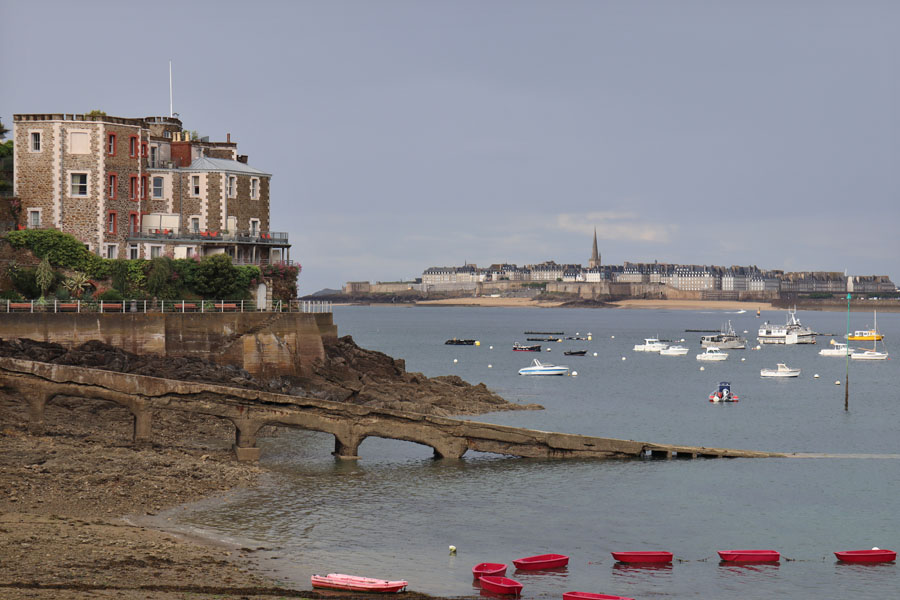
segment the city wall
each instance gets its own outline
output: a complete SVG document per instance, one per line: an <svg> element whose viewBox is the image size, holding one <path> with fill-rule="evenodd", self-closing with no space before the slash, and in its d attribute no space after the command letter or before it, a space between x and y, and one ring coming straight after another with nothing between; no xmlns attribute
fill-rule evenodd
<svg viewBox="0 0 900 600"><path fill-rule="evenodd" d="M0 338L25 338L75 347L93 339L136 354L153 354L163 356L190 356L213 360L220 364L232 364L260 377L307 374L315 360L324 358L323 338L338 336L332 313L259 313L0 313Z"/></svg>

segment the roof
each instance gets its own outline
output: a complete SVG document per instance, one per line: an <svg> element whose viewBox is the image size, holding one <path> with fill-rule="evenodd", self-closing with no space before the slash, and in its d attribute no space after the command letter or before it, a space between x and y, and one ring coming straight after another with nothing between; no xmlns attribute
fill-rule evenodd
<svg viewBox="0 0 900 600"><path fill-rule="evenodd" d="M201 171L205 172L212 171L216 171L250 175L258 175L271 177L271 174L261 171L241 162L233 160L208 157L204 156L197 159L193 160L190 166L183 169L185 171Z"/></svg>

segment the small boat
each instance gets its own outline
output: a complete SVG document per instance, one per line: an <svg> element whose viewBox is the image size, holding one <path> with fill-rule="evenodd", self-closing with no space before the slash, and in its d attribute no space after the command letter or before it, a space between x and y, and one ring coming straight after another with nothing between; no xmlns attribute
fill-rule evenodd
<svg viewBox="0 0 900 600"><path fill-rule="evenodd" d="M891 562L895 561L897 555L896 551L874 548L870 550L860 550L835 552L837 559L844 562L861 563L868 563Z"/></svg>
<svg viewBox="0 0 900 600"><path fill-rule="evenodd" d="M569 560L569 556L558 554L542 554L513 560L513 563L517 569L526 570L532 570L549 569L562 567L567 565Z"/></svg>
<svg viewBox="0 0 900 600"><path fill-rule="evenodd" d="M620 562L633 564L636 563L646 564L655 563L671 563L673 559L673 553L664 551L632 551L628 552L611 552L613 558Z"/></svg>
<svg viewBox="0 0 900 600"><path fill-rule="evenodd" d="M385 593L399 592L407 588L408 582L404 580L392 581L355 576L343 574L336 574L332 573L325 576L315 575L311 576L311 581L313 588L321 588L354 591L380 592Z"/></svg>
<svg viewBox="0 0 900 600"><path fill-rule="evenodd" d="M483 562L473 567L472 571L474 578L479 578L483 576L496 576L501 577L505 575L507 568L507 564Z"/></svg>
<svg viewBox="0 0 900 600"><path fill-rule="evenodd" d="M445 345L476 345L477 341L473 339L461 339L453 338L445 341Z"/></svg>
<svg viewBox="0 0 900 600"><path fill-rule="evenodd" d="M848 344L836 342L833 338L829 343L830 347L821 349L818 354L824 356L844 357L851 353L856 351L856 350L848 348Z"/></svg>
<svg viewBox="0 0 900 600"><path fill-rule="evenodd" d="M728 550L724 551L718 551L721 560L729 562L776 562L780 561L780 552L773 550Z"/></svg>
<svg viewBox="0 0 900 600"><path fill-rule="evenodd" d="M577 336L567 336L566 339L568 340L587 341L591 339L589 337Z"/></svg>
<svg viewBox="0 0 900 600"><path fill-rule="evenodd" d="M585 350L574 350L572 351L564 351L564 355L569 356L585 356L587 351Z"/></svg>
<svg viewBox="0 0 900 600"><path fill-rule="evenodd" d="M802 325L796 316L796 308L788 311L787 321L785 325L778 325L772 324L767 321L758 329L758 340L760 344L815 344L817 333L810 328Z"/></svg>
<svg viewBox="0 0 900 600"><path fill-rule="evenodd" d="M740 398L731 392L730 386L730 382L724 381L719 383L717 390L710 394L709 399L710 402L737 402Z"/></svg>
<svg viewBox="0 0 900 600"><path fill-rule="evenodd" d="M650 352L659 352L670 345L656 338L645 338L644 343L633 346L633 351Z"/></svg>
<svg viewBox="0 0 900 600"><path fill-rule="evenodd" d="M887 360L889 357L888 353L875 350L862 350L858 349L851 354L849 358L860 360Z"/></svg>
<svg viewBox="0 0 900 600"><path fill-rule="evenodd" d="M728 353L721 352L719 348L711 346L712 347L707 347L705 352L700 354L696 355L696 359L702 361L725 361L728 357Z"/></svg>
<svg viewBox="0 0 900 600"><path fill-rule="evenodd" d="M884 336L877 331L877 313L873 310L873 317L875 320L875 325L872 329L854 331L853 335L846 335L848 341L882 341Z"/></svg>
<svg viewBox="0 0 900 600"><path fill-rule="evenodd" d="M736 333L730 320L728 320L727 327L723 326L720 332L714 335L701 336L701 348L713 346L726 349L745 349L747 340Z"/></svg>
<svg viewBox="0 0 900 600"><path fill-rule="evenodd" d="M513 351L534 352L541 352L541 345L537 344L538 345L522 345L517 342L514 342L513 347Z"/></svg>
<svg viewBox="0 0 900 600"><path fill-rule="evenodd" d="M663 349L659 353L660 355L665 356L683 356L687 354L689 350L686 346L674 345Z"/></svg>
<svg viewBox="0 0 900 600"><path fill-rule="evenodd" d="M760 370L760 376L767 378L791 378L798 377L801 372L801 368L794 369L787 366L783 363L778 363L776 369L768 368L764 368Z"/></svg>
<svg viewBox="0 0 900 600"><path fill-rule="evenodd" d="M526 338L526 341L533 341L554 342L561 342L563 338L547 337L542 337L538 338Z"/></svg>
<svg viewBox="0 0 900 600"><path fill-rule="evenodd" d="M563 600L633 600L635 599L620 596L585 592L575 591L571 592L567 592L563 594Z"/></svg>
<svg viewBox="0 0 900 600"><path fill-rule="evenodd" d="M517 372L521 375L555 375L560 376L569 374L569 367L564 365L559 365L559 366L547 363L543 363L538 359L534 359L532 366L522 368Z"/></svg>
<svg viewBox="0 0 900 600"><path fill-rule="evenodd" d="M479 580L483 589L496 593L502 594L519 595L524 585L514 580L501 576L481 576Z"/></svg>

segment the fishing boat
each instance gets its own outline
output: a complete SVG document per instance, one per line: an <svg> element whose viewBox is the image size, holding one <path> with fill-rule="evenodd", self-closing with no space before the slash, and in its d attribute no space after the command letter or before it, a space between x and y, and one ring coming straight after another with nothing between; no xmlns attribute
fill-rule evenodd
<svg viewBox="0 0 900 600"><path fill-rule="evenodd" d="M719 348L715 347L707 347L705 352L700 354L696 355L696 359L702 361L725 361L728 357L728 353L721 352Z"/></svg>
<svg viewBox="0 0 900 600"><path fill-rule="evenodd" d="M513 347L513 351L534 352L541 352L541 345L537 344L538 345L522 345L517 342L514 342Z"/></svg>
<svg viewBox="0 0 900 600"><path fill-rule="evenodd" d="M523 585L517 581L501 576L482 576L479 580L482 587L485 590L500 594L520 595Z"/></svg>
<svg viewBox="0 0 900 600"><path fill-rule="evenodd" d="M569 367L564 365L559 365L559 366L547 363L543 363L538 359L534 359L531 366L523 368L517 372L521 375L567 375L569 372Z"/></svg>
<svg viewBox="0 0 900 600"><path fill-rule="evenodd" d="M870 563L891 562L895 561L897 555L896 551L880 549L876 547L870 550L864 550L842 551L834 552L838 560L845 562L860 563Z"/></svg>
<svg viewBox="0 0 900 600"><path fill-rule="evenodd" d="M567 592L563 594L563 600L635 600L632 598L624 597L620 596L603 594L592 593L586 592L574 591L572 592Z"/></svg>
<svg viewBox="0 0 900 600"><path fill-rule="evenodd" d="M737 402L740 398L731 392L730 383L731 382L723 381L719 383L719 384L717 389L709 395L709 402Z"/></svg>
<svg viewBox="0 0 900 600"><path fill-rule="evenodd" d="M343 574L336 574L332 573L325 576L315 575L311 576L311 581L313 588L320 588L353 591L358 591L390 593L403 591L407 587L408 582L404 580L391 581Z"/></svg>
<svg viewBox="0 0 900 600"><path fill-rule="evenodd" d="M507 568L507 564L483 562L473 567L472 571L474 578L479 578L483 576L496 576L501 577L505 575Z"/></svg>
<svg viewBox="0 0 900 600"><path fill-rule="evenodd" d="M767 321L762 324L758 331L758 341L762 344L815 344L817 333L810 328L802 325L796 316L796 309L789 309L785 325L778 325L772 324Z"/></svg>
<svg viewBox="0 0 900 600"><path fill-rule="evenodd" d="M587 351L585 350L573 350L571 351L564 351L563 355L570 356L585 356Z"/></svg>
<svg viewBox="0 0 900 600"><path fill-rule="evenodd" d="M445 341L445 345L477 345L477 341L473 339L463 339L453 338Z"/></svg>
<svg viewBox="0 0 900 600"><path fill-rule="evenodd" d="M872 343L873 344L871 349L856 349L850 356L850 358L858 360L886 360L890 357L886 351L878 351L877 346L878 340L874 339L873 338ZM877 320L875 326L877 329ZM882 339L882 348L884 344Z"/></svg>
<svg viewBox="0 0 900 600"><path fill-rule="evenodd" d="M850 341L881 341L884 336L877 331L877 315L875 311L873 311L873 318L875 321L873 328L865 330L857 330L851 335L847 335L846 338Z"/></svg>
<svg viewBox="0 0 900 600"><path fill-rule="evenodd" d="M528 341L533 341L554 342L562 342L562 338L550 337L540 337L534 338L530 337L525 339Z"/></svg>
<svg viewBox="0 0 900 600"><path fill-rule="evenodd" d="M729 319L727 326L723 326L721 332L714 335L706 335L701 337L701 347L706 348L712 346L722 349L745 349L747 340L736 333L730 320Z"/></svg>
<svg viewBox="0 0 900 600"><path fill-rule="evenodd" d="M848 348L848 344L837 342L832 338L829 342L829 347L823 348L819 351L819 355L823 356L844 357L851 353L857 351L851 348Z"/></svg>
<svg viewBox="0 0 900 600"><path fill-rule="evenodd" d="M689 350L687 347L679 345L672 345L660 351L659 354L663 356L683 356L687 354Z"/></svg>
<svg viewBox="0 0 900 600"><path fill-rule="evenodd" d="M513 560L513 563L517 569L526 570L532 570L549 569L562 567L567 565L569 560L569 556L558 554L542 554Z"/></svg>
<svg viewBox="0 0 900 600"><path fill-rule="evenodd" d="M780 559L780 552L773 550L727 550L723 551L718 551L721 560L729 562L778 562Z"/></svg>
<svg viewBox="0 0 900 600"><path fill-rule="evenodd" d="M788 367L785 363L778 363L776 368L764 368L760 370L760 376L767 378L794 378L799 376L801 372L801 369L796 369Z"/></svg>
<svg viewBox="0 0 900 600"><path fill-rule="evenodd" d="M644 343L633 346L633 350L639 352L659 352L669 346L669 344L660 340L657 338L645 338Z"/></svg>
<svg viewBox="0 0 900 600"><path fill-rule="evenodd" d="M630 551L628 552L611 552L613 558L620 562L634 564L671 563L673 559L673 553L664 551Z"/></svg>

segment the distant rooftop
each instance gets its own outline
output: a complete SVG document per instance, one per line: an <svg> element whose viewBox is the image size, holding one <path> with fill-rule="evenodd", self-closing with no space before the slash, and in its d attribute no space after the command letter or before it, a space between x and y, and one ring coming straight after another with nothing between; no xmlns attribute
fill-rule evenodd
<svg viewBox="0 0 900 600"><path fill-rule="evenodd" d="M200 171L204 172L213 171L228 172L241 174L258 175L269 177L272 175L238 161L218 158L213 158L204 156L193 160L190 166L182 169L184 171Z"/></svg>

